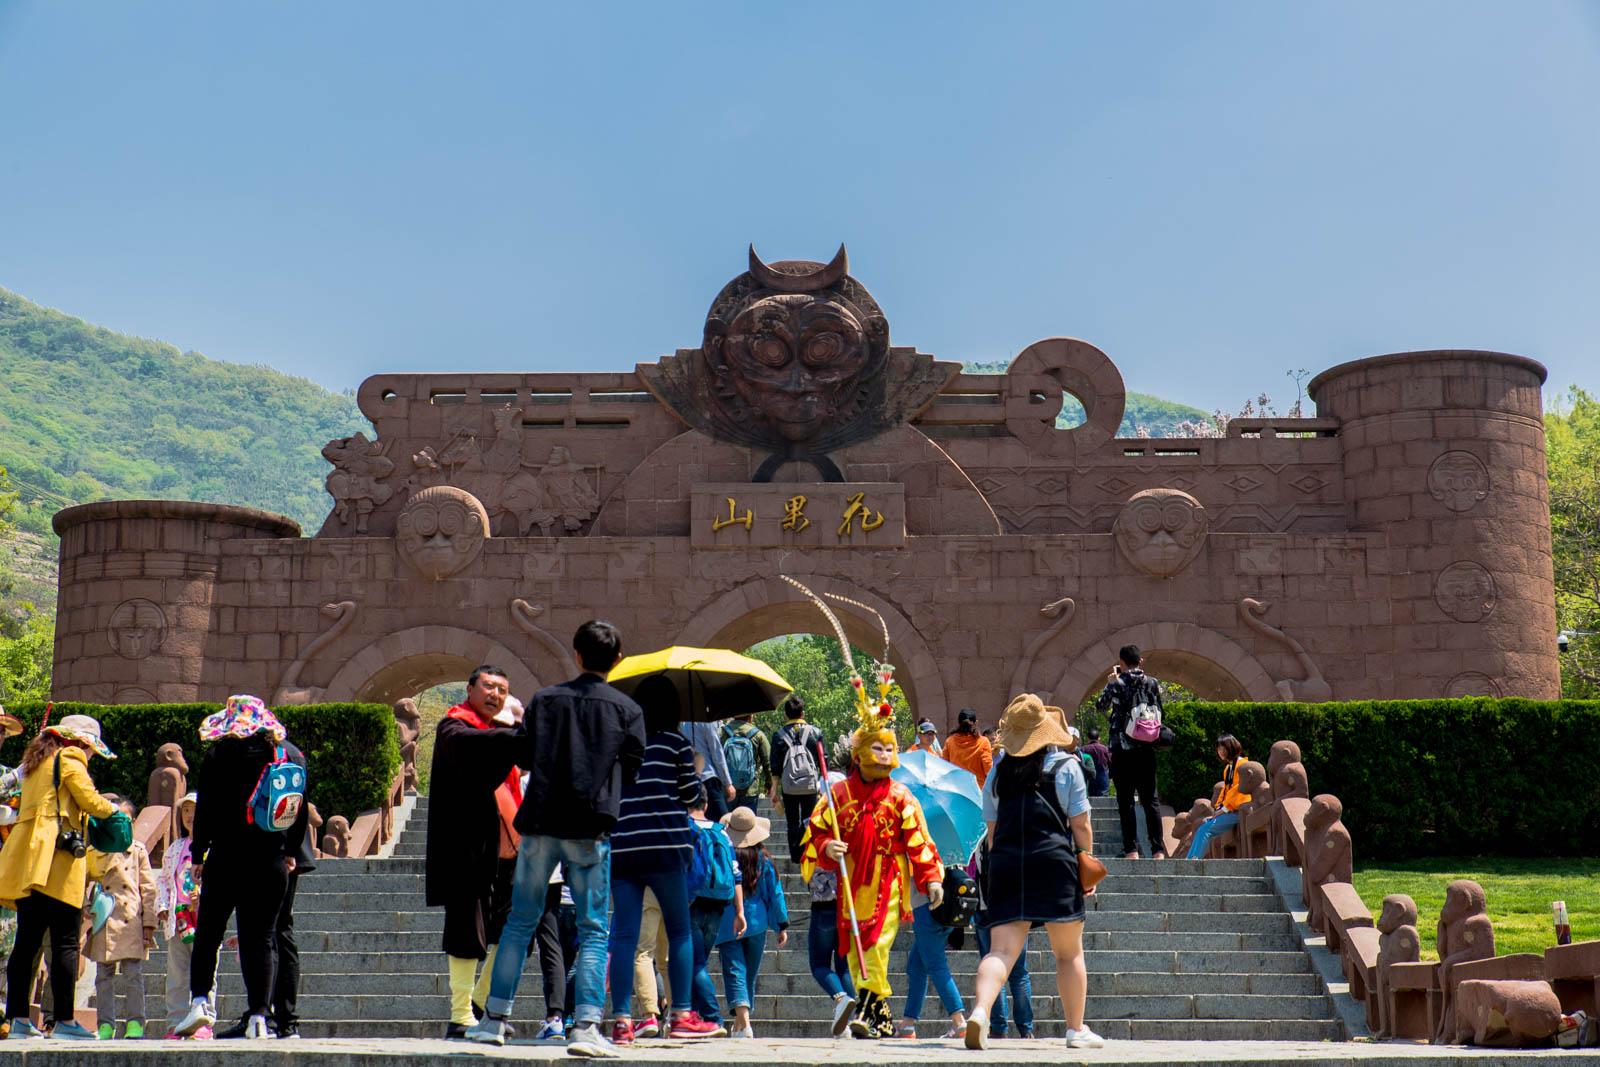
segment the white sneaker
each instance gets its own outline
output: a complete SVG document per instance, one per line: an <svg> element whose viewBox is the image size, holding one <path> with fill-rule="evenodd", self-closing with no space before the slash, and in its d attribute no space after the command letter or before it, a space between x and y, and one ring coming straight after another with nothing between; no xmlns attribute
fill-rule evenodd
<svg viewBox="0 0 1600 1067"><path fill-rule="evenodd" d="M737 1039L753 1039L754 1035L752 1026L747 1026L741 1029L734 1029L730 1031L729 1037Z"/></svg>
<svg viewBox="0 0 1600 1067"><path fill-rule="evenodd" d="M207 997L199 997L193 999L187 1013L172 1030L176 1034L187 1037L203 1027L214 1026L216 1020L215 1011Z"/></svg>
<svg viewBox="0 0 1600 1067"><path fill-rule="evenodd" d="M1093 1048L1102 1048L1106 1045L1104 1039L1086 1026L1077 1030L1070 1029L1065 1030L1065 1043L1068 1048L1080 1049Z"/></svg>
<svg viewBox="0 0 1600 1067"><path fill-rule="evenodd" d="M615 1047L600 1031L597 1023L590 1022L574 1025L567 1033L567 1051L569 1055L582 1058L618 1058L620 1054Z"/></svg>
<svg viewBox="0 0 1600 1067"><path fill-rule="evenodd" d="M987 1048L987 1044L990 1026L988 1015L975 1012L967 1019L965 1035L965 1048L972 1050L983 1050Z"/></svg>
<svg viewBox="0 0 1600 1067"><path fill-rule="evenodd" d="M251 1015L247 1021L244 1039L263 1040L269 1038L265 1017L261 1015Z"/></svg>
<svg viewBox="0 0 1600 1067"><path fill-rule="evenodd" d="M849 1024L850 1015L856 1004L855 999L847 994L841 994L835 998L835 1010L832 1025L832 1036L837 1037L843 1035Z"/></svg>
<svg viewBox="0 0 1600 1067"><path fill-rule="evenodd" d="M507 1039L505 1022L486 1015L466 1031L465 1038L470 1042L489 1044L497 1046L503 1046Z"/></svg>

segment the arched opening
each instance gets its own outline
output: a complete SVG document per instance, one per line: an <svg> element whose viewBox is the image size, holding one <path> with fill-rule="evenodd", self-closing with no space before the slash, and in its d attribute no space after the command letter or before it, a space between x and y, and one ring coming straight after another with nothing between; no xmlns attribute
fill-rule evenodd
<svg viewBox="0 0 1600 1067"><path fill-rule="evenodd" d="M1131 644L1141 648L1146 672L1165 682L1175 684L1203 699L1272 701L1281 699L1276 683L1257 659L1236 642L1216 632L1192 624L1152 623L1130 627L1105 637L1073 657L1052 693L1059 704L1073 712L1102 689L1122 647Z"/></svg>
<svg viewBox="0 0 1600 1067"><path fill-rule="evenodd" d="M815 575L803 579L818 594L834 593L869 606L883 619L850 604L828 600L850 643L873 657L879 656L884 645L883 627L889 631L889 661L895 668L895 679L904 691L912 717L927 717L946 730L952 717L936 660L916 628L892 605L848 583ZM722 595L686 625L674 644L746 650L765 641L789 635L817 635L836 640L826 619L814 604L780 578L754 579Z"/></svg>

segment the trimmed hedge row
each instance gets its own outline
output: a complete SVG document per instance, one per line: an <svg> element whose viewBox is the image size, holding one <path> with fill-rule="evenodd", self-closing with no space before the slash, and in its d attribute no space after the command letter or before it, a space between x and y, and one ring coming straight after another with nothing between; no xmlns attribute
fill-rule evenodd
<svg viewBox="0 0 1600 1067"><path fill-rule="evenodd" d="M1600 856L1600 701L1468 698L1409 701L1366 701L1318 704L1189 702L1169 704L1164 717L1178 741L1160 757L1159 788L1165 801L1182 811L1198 797L1208 798L1221 773L1213 742L1220 733L1234 733L1248 756L1265 764L1272 742L1287 738L1300 744L1312 794L1331 793L1342 799L1358 859L1457 855L1550 856Z"/></svg>
<svg viewBox="0 0 1600 1067"><path fill-rule="evenodd" d="M386 705L344 703L288 706L273 709L288 731L288 738L304 752L308 763L309 798L325 819L338 813L352 819L360 812L379 807L400 765L399 742L392 709ZM119 758L112 761L92 759L91 772L100 790L124 794L143 805L158 746L171 741L180 744L189 763L191 788L198 783L208 743L200 741L197 730L204 718L222 706L214 703L124 705L120 706L57 702L52 711L52 722L74 713L91 715L101 723L104 741ZM0 761L11 767L19 763L26 743L38 732L45 711L44 703L21 703L6 708L25 723L25 733L0 745Z"/></svg>

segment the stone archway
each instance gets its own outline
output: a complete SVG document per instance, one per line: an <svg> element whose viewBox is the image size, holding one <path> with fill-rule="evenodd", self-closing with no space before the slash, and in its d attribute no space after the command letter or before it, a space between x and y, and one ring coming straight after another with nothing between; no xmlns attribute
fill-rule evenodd
<svg viewBox="0 0 1600 1067"><path fill-rule="evenodd" d="M1217 632L1190 623L1144 623L1108 635L1072 657L1071 663L1053 689L1053 698L1072 714L1087 696L1100 689L1122 646L1134 643L1143 651L1146 671L1159 679L1177 682L1206 699L1246 699L1269 702L1283 699L1274 680L1258 660L1239 644Z"/></svg>
<svg viewBox="0 0 1600 1067"><path fill-rule="evenodd" d="M675 644L743 649L769 638L792 633L819 633L831 636L830 627L815 606L779 577L749 580L712 601L681 630ZM890 659L896 668L896 679L905 691L914 715L928 718L946 728L950 726L948 700L936 657L914 625L894 606L855 584L818 575L800 577L815 593L833 593L867 604L882 615L890 635ZM852 644L873 652L882 646L882 632L876 619L853 606L828 600Z"/></svg>
<svg viewBox="0 0 1600 1067"><path fill-rule="evenodd" d="M318 698L325 701L358 701L390 704L446 681L465 680L474 667L488 662L506 669L512 693L525 699L542 686L537 674L526 665L521 657L499 642L483 634L454 626L433 625L406 629L376 639L344 662Z"/></svg>

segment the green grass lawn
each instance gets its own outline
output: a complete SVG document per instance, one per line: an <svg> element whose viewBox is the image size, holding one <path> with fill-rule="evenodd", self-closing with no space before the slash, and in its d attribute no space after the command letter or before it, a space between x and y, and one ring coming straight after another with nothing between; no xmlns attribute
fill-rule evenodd
<svg viewBox="0 0 1600 1067"><path fill-rule="evenodd" d="M1551 901L1566 900L1574 941L1600 939L1600 859L1523 859L1468 857L1380 863L1357 866L1353 884L1377 920L1385 894L1406 893L1416 901L1423 960L1436 959L1435 928L1448 883L1464 878L1476 881L1485 889L1488 913L1495 927L1497 955L1524 952L1541 953L1555 943Z"/></svg>

